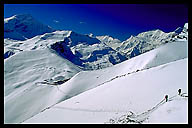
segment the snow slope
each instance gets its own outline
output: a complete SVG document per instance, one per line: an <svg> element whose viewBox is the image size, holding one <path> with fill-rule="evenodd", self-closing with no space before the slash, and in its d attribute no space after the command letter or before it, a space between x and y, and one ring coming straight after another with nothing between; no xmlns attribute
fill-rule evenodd
<svg viewBox="0 0 192 128"><path fill-rule="evenodd" d="M147 111L163 100L165 94L167 94L171 97L177 95L177 89L182 87L182 91L187 93L187 59L183 59L146 70L135 73L121 77L90 90L73 97L58 104L50 108L26 121L23 123L109 123L110 119L116 118L120 117L125 114L129 114L131 112L137 115ZM158 121L162 123L187 123L187 100L182 100L181 98L178 100L170 101L166 103L165 102L160 106L153 112L146 115L149 119L147 123L154 123ZM167 110L174 111L167 113ZM182 106L178 104L183 103ZM140 117L141 119L145 118Z"/></svg>
<svg viewBox="0 0 192 128"><path fill-rule="evenodd" d="M178 96L176 97L171 101L167 104L165 104L151 114L150 116L144 123L175 123L179 124L180 123L188 123L188 98ZM177 115L179 116L174 116Z"/></svg>
<svg viewBox="0 0 192 128"><path fill-rule="evenodd" d="M39 112L45 108L58 102L58 100L54 98L54 94L58 92L58 90L55 84L62 83L69 79L81 70L80 68L73 64L69 61L57 55L52 51L48 48L44 49L20 52L10 57L4 61L4 83L5 117L5 123L17 123Z"/></svg>
<svg viewBox="0 0 192 128"><path fill-rule="evenodd" d="M52 32L55 30L48 26L43 24L36 20L29 14L18 14L20 15L15 15L11 17L4 19L4 38L8 38L18 40L25 40L33 37L39 35L50 32Z"/></svg>
<svg viewBox="0 0 192 128"><path fill-rule="evenodd" d="M177 42L169 43L158 48L143 54L121 63L111 67L99 70L93 71L85 71L81 72L76 75L71 79L58 87L62 92L66 96L62 97L60 93L58 95L61 99L62 102L56 105L33 117L25 122L23 123L101 123L108 122L111 118L120 116L130 111L137 115L150 109L158 103L163 99L165 94L172 96L177 95L177 89L182 88L183 92L188 93L187 86L187 41L179 41Z"/></svg>
<svg viewBox="0 0 192 128"><path fill-rule="evenodd" d="M43 40L45 47L37 47L33 50L30 49L32 48L30 42L37 44L38 41L29 41L20 46L24 47L22 52L17 53L4 60L4 71L5 93L5 123L19 123L33 116L42 111L48 107L77 95L91 89L104 84L121 76L141 70L167 63L177 60L182 59L187 57L187 41L181 41L170 43L141 55L133 58L129 60L108 68L100 70L92 71L83 71L79 73L80 69L67 60L60 57L52 50L47 47L53 39L51 37L50 40ZM35 40L45 36L46 38L51 36L46 36L45 35L32 38L31 40ZM62 34L65 33L64 35L69 36L68 32L61 32ZM65 84L61 83L67 80ZM88 82L86 78L89 78ZM68 81L69 78L72 79Z"/></svg>

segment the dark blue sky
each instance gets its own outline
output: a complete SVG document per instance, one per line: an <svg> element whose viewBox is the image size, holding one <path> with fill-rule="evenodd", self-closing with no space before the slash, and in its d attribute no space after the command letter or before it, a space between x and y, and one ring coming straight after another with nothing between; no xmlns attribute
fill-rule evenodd
<svg viewBox="0 0 192 128"><path fill-rule="evenodd" d="M178 26L183 27L184 23L188 22L188 6L183 4L4 4L4 18L6 18L16 14L31 14L35 18L43 23L48 25L56 29L67 30L72 30L79 33L86 34L92 33L95 35L109 35L116 38L120 39L121 41L125 40L132 35L136 35L141 32L156 29L160 29L166 32L174 31Z"/></svg>

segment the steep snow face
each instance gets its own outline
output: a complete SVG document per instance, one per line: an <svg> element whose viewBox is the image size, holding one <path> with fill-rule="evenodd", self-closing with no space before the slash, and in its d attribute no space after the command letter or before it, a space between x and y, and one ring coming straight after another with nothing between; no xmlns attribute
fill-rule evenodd
<svg viewBox="0 0 192 128"><path fill-rule="evenodd" d="M51 48L55 50L58 53L65 58L66 58L75 64L76 64L85 68L86 69L96 69L105 68L121 62L127 59L127 58L121 55L121 54L114 50L113 49L97 39L89 36L87 35L83 35L73 32L71 32L69 36L64 39L64 41L58 42L54 44L51 45Z"/></svg>
<svg viewBox="0 0 192 128"><path fill-rule="evenodd" d="M115 50L116 48L120 46L121 42L120 40L116 39L106 35L107 36L96 36L97 40L98 39L102 42L106 44Z"/></svg>
<svg viewBox="0 0 192 128"><path fill-rule="evenodd" d="M53 32L54 30L48 26L41 23L33 18L31 15L27 14L21 14L19 15L15 15L9 18L4 19L4 38L8 38L18 40L25 40L33 37L37 35L39 35L50 32Z"/></svg>
<svg viewBox="0 0 192 128"><path fill-rule="evenodd" d="M38 113L44 109L58 102L61 99L54 98L54 94L60 93L56 86L65 82L77 73L81 71L78 67L69 61L57 55L49 49L43 49L39 50L35 50L27 51L20 52L10 57L4 61L4 85L5 91L4 89L5 101L5 123L18 123Z"/></svg>
<svg viewBox="0 0 192 128"><path fill-rule="evenodd" d="M129 58L131 58L146 52L158 47L163 44L167 43L171 41L175 41L172 39L175 37L176 33L174 32L166 33L160 30L152 30L154 31L149 31L141 33L134 37L135 36L132 36L128 39L127 40L122 42L122 44L116 49L121 52Z"/></svg>

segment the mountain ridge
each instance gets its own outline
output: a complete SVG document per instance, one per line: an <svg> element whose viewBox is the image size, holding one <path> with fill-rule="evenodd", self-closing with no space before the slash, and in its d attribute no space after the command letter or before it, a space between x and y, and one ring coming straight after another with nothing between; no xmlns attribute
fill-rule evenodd
<svg viewBox="0 0 192 128"><path fill-rule="evenodd" d="M20 15L15 15L11 17L4 19L4 38L9 38L19 40L25 40L33 37L37 35L39 35L50 32L52 32L55 30L50 27L41 23L35 19L29 14L18 14Z"/></svg>

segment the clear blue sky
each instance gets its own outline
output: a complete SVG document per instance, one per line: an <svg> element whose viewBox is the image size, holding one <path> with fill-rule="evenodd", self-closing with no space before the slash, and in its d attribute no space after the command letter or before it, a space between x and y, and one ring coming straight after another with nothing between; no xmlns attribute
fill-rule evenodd
<svg viewBox="0 0 192 128"><path fill-rule="evenodd" d="M4 18L6 18L16 14L31 14L35 18L43 23L48 25L56 29L65 30L72 30L79 33L86 34L92 33L95 35L109 35L116 38L120 39L121 41L125 40L131 36L129 35L137 35L138 33L154 29L160 29L166 32L174 31L178 26L183 27L184 23L188 22L188 6L183 4L4 4Z"/></svg>

